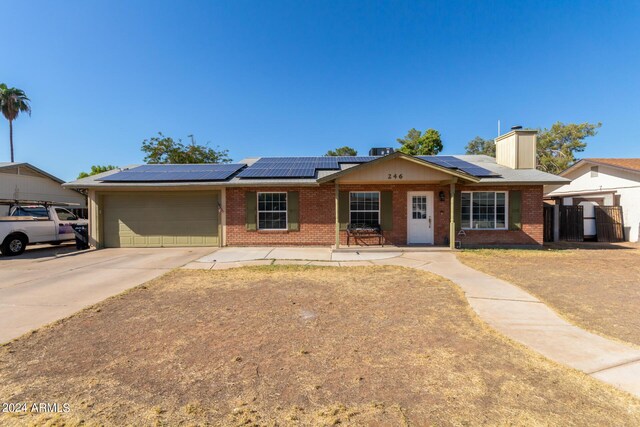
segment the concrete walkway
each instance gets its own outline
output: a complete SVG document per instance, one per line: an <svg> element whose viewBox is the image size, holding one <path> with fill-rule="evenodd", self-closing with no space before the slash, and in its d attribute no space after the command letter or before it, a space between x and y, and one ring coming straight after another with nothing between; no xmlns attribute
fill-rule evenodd
<svg viewBox="0 0 640 427"><path fill-rule="evenodd" d="M516 286L461 264L452 252L416 252L408 249L392 252L334 252L327 248L223 248L184 266L189 269L224 269L252 265L287 264L341 266L394 265L428 271L446 278L457 284L464 292L469 303L481 319L508 337L529 347L552 360L584 372L593 377L640 397L640 350L630 346L595 335L567 322L535 297Z"/></svg>
<svg viewBox="0 0 640 427"><path fill-rule="evenodd" d="M197 260L197 262L207 264L212 267L216 264L224 263L260 260L283 260L314 261L366 261L386 259L400 256L403 251L394 249L390 252L370 251L363 250L346 252L334 251L326 247L307 247L303 248L297 247L230 247L220 249L208 255Z"/></svg>

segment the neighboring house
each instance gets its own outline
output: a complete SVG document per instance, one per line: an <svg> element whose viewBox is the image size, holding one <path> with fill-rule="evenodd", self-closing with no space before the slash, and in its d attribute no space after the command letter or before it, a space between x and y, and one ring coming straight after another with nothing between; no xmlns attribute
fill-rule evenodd
<svg viewBox="0 0 640 427"><path fill-rule="evenodd" d="M69 203L74 205L68 208L78 213L82 213L81 211L86 209L86 196L75 190L61 187L64 181L28 163L6 163L0 162L0 200L24 200L50 202ZM0 204L0 216L8 215L9 205L5 204Z"/></svg>
<svg viewBox="0 0 640 427"><path fill-rule="evenodd" d="M385 156L254 158L230 165L144 165L115 170L69 183L64 187L88 190L91 244L98 247L293 245L338 245L346 243L348 224L381 224L386 243L395 245L418 244L452 245L459 240L463 246L480 245L541 245L543 241L543 185L568 183L567 179L536 170L536 131L516 130L497 138L497 159L485 156L412 156L397 152ZM374 244L377 240L359 239L357 243Z"/></svg>
<svg viewBox="0 0 640 427"><path fill-rule="evenodd" d="M587 158L579 161L560 174L572 181L564 185L553 185L545 186L545 196L550 199L554 199L558 204L566 206L582 205L584 209L584 234L586 238L596 236L596 231L594 214L595 206L622 206L625 239L635 243L639 240L640 210L640 158Z"/></svg>

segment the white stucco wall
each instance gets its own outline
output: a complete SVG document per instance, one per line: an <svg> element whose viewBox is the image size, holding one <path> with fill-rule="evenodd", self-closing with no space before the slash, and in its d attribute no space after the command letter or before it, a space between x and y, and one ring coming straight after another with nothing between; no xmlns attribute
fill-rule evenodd
<svg viewBox="0 0 640 427"><path fill-rule="evenodd" d="M573 180L570 184L559 186L545 186L545 195L552 197L562 197L565 204L572 204L572 197L605 197L605 205L614 205L614 197L619 198L619 203L622 207L625 232L625 237L632 242L639 242L640 232L640 173L629 172L606 166L598 166L598 177L591 177L591 164L587 163L564 176Z"/></svg>
<svg viewBox="0 0 640 427"><path fill-rule="evenodd" d="M627 238L632 242L636 242L640 241L640 188L624 188L617 191L620 196L620 203L623 207L625 231Z"/></svg>

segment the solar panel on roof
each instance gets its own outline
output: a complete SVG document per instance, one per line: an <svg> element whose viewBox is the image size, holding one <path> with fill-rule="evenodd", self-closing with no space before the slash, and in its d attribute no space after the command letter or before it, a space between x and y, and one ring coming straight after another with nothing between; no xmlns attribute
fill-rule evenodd
<svg viewBox="0 0 640 427"><path fill-rule="evenodd" d="M318 170L340 170L340 164L349 164L366 163L380 157L372 156L324 156L322 157L271 157L261 158L248 168L238 174L239 178L280 178L287 177L310 178L315 177ZM497 176L498 174L453 156L417 156L420 158L431 163L453 170L459 170L474 176L480 177Z"/></svg>
<svg viewBox="0 0 640 427"><path fill-rule="evenodd" d="M377 157L355 156L323 156L321 157L269 157L261 158L248 168L238 174L238 178L280 178L285 177L310 178L314 178L318 170L340 170L340 163L364 163L374 159Z"/></svg>
<svg viewBox="0 0 640 427"><path fill-rule="evenodd" d="M480 177L486 177L499 176L499 174L466 161L452 156L416 156L421 159L450 169L459 170L473 176Z"/></svg>
<svg viewBox="0 0 640 427"><path fill-rule="evenodd" d="M244 164L199 164L143 165L104 177L99 181L110 182L163 182L186 181L219 181L226 180L235 174L241 178L315 178L318 170L340 170L340 164L355 164L369 162L378 158L373 156L324 156L322 157L272 157L260 158L252 166L245 168ZM423 160L453 170L458 170L477 177L500 176L491 171L453 156L417 156Z"/></svg>
<svg viewBox="0 0 640 427"><path fill-rule="evenodd" d="M102 178L98 181L109 182L165 182L188 181L221 181L227 179L246 166L243 164L203 164L163 165L141 165L128 170L124 170Z"/></svg>

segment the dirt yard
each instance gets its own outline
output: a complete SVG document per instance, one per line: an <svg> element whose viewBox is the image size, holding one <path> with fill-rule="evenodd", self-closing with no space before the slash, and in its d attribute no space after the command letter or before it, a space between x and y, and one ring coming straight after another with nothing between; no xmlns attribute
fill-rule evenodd
<svg viewBox="0 0 640 427"><path fill-rule="evenodd" d="M465 251L459 254L458 258L467 265L515 284L525 289L552 307L571 322L599 334L635 344L640 346L640 249L623 248L622 249L556 250L500 250L494 249Z"/></svg>
<svg viewBox="0 0 640 427"><path fill-rule="evenodd" d="M433 275L395 267L336 268L318 267L258 267L224 271L176 271L0 348L0 395L4 402L46 402L69 403L68 414L0 414L0 424L115 425L404 425L640 425L640 401L578 372L561 367L496 334L476 318L455 286Z"/></svg>

